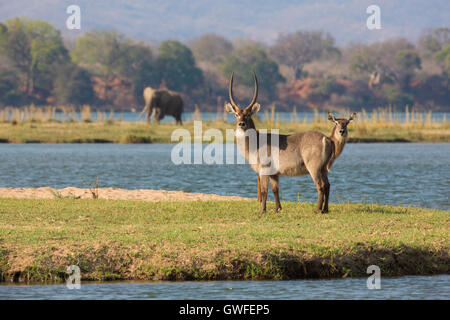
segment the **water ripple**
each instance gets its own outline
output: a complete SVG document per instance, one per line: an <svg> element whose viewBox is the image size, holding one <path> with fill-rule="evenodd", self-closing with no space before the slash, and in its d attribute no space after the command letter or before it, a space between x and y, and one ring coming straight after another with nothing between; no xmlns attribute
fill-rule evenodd
<svg viewBox="0 0 450 320"><path fill-rule="evenodd" d="M87 144L2 144L0 148L0 187L34 187L49 186L59 188L70 186L86 187L82 177L89 183L94 181L98 175L100 187L115 187L129 189L162 189L256 197L256 174L246 165L174 165L170 159L172 145L159 144L151 145ZM425 143L400 143L394 144L378 143L376 144L348 144L330 172L331 194L330 201L335 202L363 202L438 208L448 210L450 203L449 198L450 166L450 143L429 144ZM280 183L282 201L288 201L316 201L316 190L309 175L295 178L282 177Z"/></svg>

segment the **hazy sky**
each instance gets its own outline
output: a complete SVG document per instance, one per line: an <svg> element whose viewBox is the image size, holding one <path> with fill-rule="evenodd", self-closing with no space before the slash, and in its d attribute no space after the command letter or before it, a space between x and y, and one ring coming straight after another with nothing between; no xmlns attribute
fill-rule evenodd
<svg viewBox="0 0 450 320"><path fill-rule="evenodd" d="M65 35L77 36L84 31L96 28L114 29L141 40L160 40L169 38L183 40L191 39L208 32L213 32L231 39L238 37L250 37L268 43L272 42L278 35L304 29L311 29L329 31L336 39L338 44L345 44L352 41L370 42L397 37L406 37L415 41L425 27L450 27L450 0L405 0L401 1L391 0L325 0L321 1L301 0L297 1L279 0L142 0L129 1L109 0L0 0L0 20L18 16L42 19L51 23L63 31ZM71 4L78 4L81 8L81 32L66 30L65 23L67 18L66 7ZM366 26L367 15L366 10L370 4L378 5L381 10L381 30L368 30Z"/></svg>

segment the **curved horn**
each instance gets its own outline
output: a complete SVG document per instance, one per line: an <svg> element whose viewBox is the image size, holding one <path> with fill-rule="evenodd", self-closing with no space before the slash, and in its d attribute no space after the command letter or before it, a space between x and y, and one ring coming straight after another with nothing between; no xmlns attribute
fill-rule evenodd
<svg viewBox="0 0 450 320"><path fill-rule="evenodd" d="M233 107L237 109L241 109L239 107L234 100L233 95L233 82L234 72L232 72L230 80L229 89L229 95L230 101Z"/></svg>
<svg viewBox="0 0 450 320"><path fill-rule="evenodd" d="M254 74L254 79L255 85L254 94L252 99L250 103L246 108L247 110L247 108L251 108L253 106L257 99L258 93L258 84L257 77L255 72L253 72Z"/></svg>

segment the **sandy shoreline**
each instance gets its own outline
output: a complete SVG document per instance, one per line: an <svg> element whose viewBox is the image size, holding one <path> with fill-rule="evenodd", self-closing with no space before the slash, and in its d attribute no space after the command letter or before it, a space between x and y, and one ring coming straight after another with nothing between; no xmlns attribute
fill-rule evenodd
<svg viewBox="0 0 450 320"><path fill-rule="evenodd" d="M138 200L155 202L164 201L198 201L221 200L237 201L242 200L248 200L250 199L237 196L223 196L214 194L192 193L186 193L182 191L175 191L157 190L145 189L131 190L116 188L98 188L98 199L128 200ZM48 187L41 187L37 188L0 188L0 198L16 198L39 199L73 198L90 199L94 198L91 192L88 188L69 187L62 189L56 189Z"/></svg>

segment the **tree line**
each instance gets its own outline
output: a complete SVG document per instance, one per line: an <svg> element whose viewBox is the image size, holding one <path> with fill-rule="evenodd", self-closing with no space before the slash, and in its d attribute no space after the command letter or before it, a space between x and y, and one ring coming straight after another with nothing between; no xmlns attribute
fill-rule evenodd
<svg viewBox="0 0 450 320"><path fill-rule="evenodd" d="M186 43L168 39L155 46L137 41L115 31L105 30L88 31L74 41L62 38L60 31L44 21L24 18L13 18L0 23L0 106L20 106L32 103L43 105L69 105L80 106L86 104L100 108L130 109L142 107L142 92L144 87L166 88L183 93L188 111L197 103L202 110L215 110L227 97L227 82L231 72L235 72L236 86L236 96L243 100L251 98L253 85L252 70L257 73L260 84L260 100L264 103L274 103L281 109L291 111L294 106L299 110L315 108L330 109L369 109L389 105L400 109L407 105L424 109L449 110L450 41L448 28L426 29L415 44L403 38L370 44L353 44L338 47L331 35L321 31L300 31L280 36L271 46L249 39L238 39L232 42L226 38L213 34L207 34Z"/></svg>

